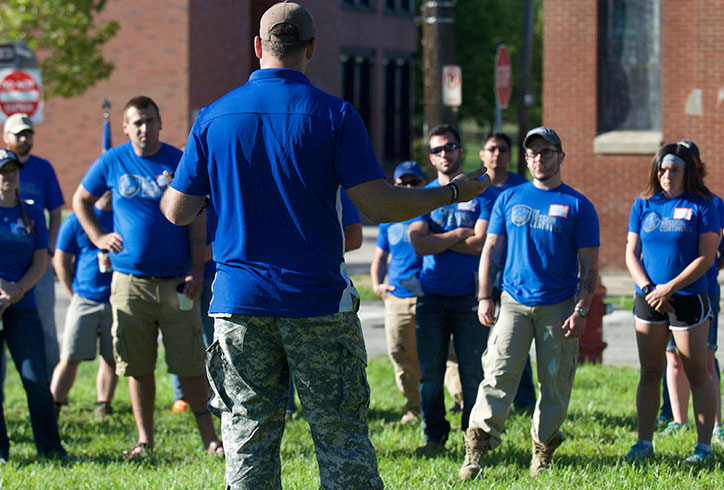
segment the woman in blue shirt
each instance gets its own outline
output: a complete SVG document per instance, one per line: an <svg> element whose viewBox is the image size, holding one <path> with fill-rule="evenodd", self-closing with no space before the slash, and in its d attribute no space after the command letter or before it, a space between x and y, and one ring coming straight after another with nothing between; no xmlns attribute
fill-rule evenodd
<svg viewBox="0 0 724 490"><path fill-rule="evenodd" d="M35 445L39 456L66 459L67 455L61 444L55 410L47 376L42 328L32 289L48 267L48 237L44 216L41 210L23 203L18 196L19 172L22 165L14 153L7 150L0 150L0 313L2 317L2 329L0 333L0 350L6 342L26 392ZM3 396L0 390L0 464L5 463L9 456L9 441L2 406Z"/></svg>
<svg viewBox="0 0 724 490"><path fill-rule="evenodd" d="M638 440L625 458L630 461L650 458L654 455L652 441L658 407L660 381L665 368L665 351L670 333L674 336L692 391L698 438L694 453L684 460L689 463L700 463L714 457L710 445L712 432L714 399L707 368L707 339L710 310L705 273L713 264L719 240L720 223L711 199L712 195L705 186L688 149L684 145L668 144L660 148L653 160L647 188L634 203L630 214L626 250L626 265L635 283L634 317L641 370L637 394L637 412Z"/></svg>

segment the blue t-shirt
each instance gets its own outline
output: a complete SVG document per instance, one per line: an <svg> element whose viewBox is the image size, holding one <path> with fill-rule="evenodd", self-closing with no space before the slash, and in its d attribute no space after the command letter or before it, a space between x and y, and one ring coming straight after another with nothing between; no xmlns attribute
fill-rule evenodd
<svg viewBox="0 0 724 490"><path fill-rule="evenodd" d="M486 189L480 196L489 207L491 211L494 203L498 196L504 191L508 189L529 182L526 178L513 172L509 172L505 182L500 186L489 185Z"/></svg>
<svg viewBox="0 0 724 490"><path fill-rule="evenodd" d="M473 295L475 292L480 255L468 255L449 250L437 254L425 255L423 259L420 280L424 293L428 293L451 296ZM431 233L442 233L459 228L474 228L478 220L488 220L490 216L490 209L486 207L484 199L479 196L470 201L462 203L455 203L438 208L413 220L427 223ZM425 187L440 187L437 178Z"/></svg>
<svg viewBox="0 0 724 490"><path fill-rule="evenodd" d="M507 240L506 257L502 279L502 290L508 293L516 302L526 305L549 305L563 301L575 295L579 280L578 249L600 246L598 217L593 205L587 198L564 183L552 190L539 189L531 182L504 191L496 201L488 228L488 234L505 235Z"/></svg>
<svg viewBox="0 0 724 490"><path fill-rule="evenodd" d="M213 239L216 231L218 219L212 207L208 206L206 209L206 245L213 243ZM213 258L205 262L204 267L204 278L207 279L214 276L216 269L216 263Z"/></svg>
<svg viewBox="0 0 724 490"><path fill-rule="evenodd" d="M182 151L164 143L158 152L148 157L137 156L129 142L102 153L82 179L81 184L91 195L100 196L107 190L111 188L113 199L114 231L122 236L124 248L120 253L110 253L113 270L128 274L168 277L187 274L190 266L190 254L188 234L188 227L174 225L163 216L159 207L159 202L167 184L162 174L164 170L175 172Z"/></svg>
<svg viewBox="0 0 724 490"><path fill-rule="evenodd" d="M406 221L397 223L386 223L379 225L376 246L389 253L388 278L388 284L396 288L389 293L400 298L407 298L417 295L401 284L401 281L418 281L423 259L417 256L409 240L408 227L415 219Z"/></svg>
<svg viewBox="0 0 724 490"><path fill-rule="evenodd" d="M719 271L717 261L718 263L716 256L713 266L709 269L705 275L707 280L708 288L708 292L712 293L717 291L719 287L718 280L718 273ZM712 202L716 210L716 214L719 219L720 228L724 228L724 202L718 195L713 195ZM720 247L721 249L721 242Z"/></svg>
<svg viewBox="0 0 724 490"><path fill-rule="evenodd" d="M0 207L0 277L7 281L16 282L20 280L31 266L33 261L34 251L48 248L48 234L44 215L42 210L38 207L26 204L24 208L35 232L28 233L22 219L22 214L19 205L11 208ZM36 305L32 288L20 299L21 300L8 308L28 308Z"/></svg>
<svg viewBox="0 0 724 490"><path fill-rule="evenodd" d="M342 209L342 224L343 228L356 223L361 223L360 215L357 209L349 198L346 192L342 189L340 197Z"/></svg>
<svg viewBox="0 0 724 490"><path fill-rule="evenodd" d="M24 201L41 208L51 211L63 205L64 201L61 189L55 172L51 164L47 160L31 155L25 163L20 171L20 185L19 192Z"/></svg>
<svg viewBox="0 0 724 490"><path fill-rule="evenodd" d="M637 198L633 204L629 219L628 231L639 234L641 245L641 262L644 270L653 284L663 284L678 276L698 255L699 234L710 232L718 233L720 229L719 217L712 201L695 197L687 193L674 198L667 198L660 192L648 199ZM707 279L705 274L693 283L676 292L683 295L699 294L707 291ZM635 288L637 293L643 294L637 284Z"/></svg>
<svg viewBox="0 0 724 490"><path fill-rule="evenodd" d="M192 128L172 186L181 192L193 195L211 195L211 204L219 218L213 246L217 268L210 312L285 317L308 317L352 310L355 291L348 277L343 258L344 249L342 225L341 189L384 177L361 119L350 103L314 88L302 72L289 69L264 69L253 72L248 82L200 111Z"/></svg>
<svg viewBox="0 0 724 490"><path fill-rule="evenodd" d="M72 287L74 294L98 302L104 303L109 301L111 280L112 274L100 272L98 262L98 248L90 241L79 222L75 214L71 214L63 222L60 228L56 244L56 249L76 256L74 267L74 273ZM94 207L95 213L104 232L108 233L113 231L113 213L109 211L104 211Z"/></svg>

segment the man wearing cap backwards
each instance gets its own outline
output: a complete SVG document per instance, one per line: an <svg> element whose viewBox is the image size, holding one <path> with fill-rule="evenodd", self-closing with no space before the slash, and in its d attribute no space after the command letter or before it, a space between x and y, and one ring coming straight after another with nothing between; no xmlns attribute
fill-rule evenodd
<svg viewBox="0 0 724 490"><path fill-rule="evenodd" d="M366 419L370 391L365 377L366 353L357 311L360 298L349 280L344 263L340 195L343 187L359 211L374 221L402 221L455 199L466 201L484 190L487 182L479 180L483 168L459 179L451 186L428 190L391 187L384 178L359 115L349 103L314 88L304 74L318 46L310 13L294 2L277 3L263 14L253 48L262 68L252 73L248 82L199 112L186 144L176 175L160 204L165 215L174 223L185 224L193 220L208 193L219 222L213 245L217 269L210 312L215 316L215 341L209 349L207 365L213 393L210 405L220 413L224 446L227 453L226 484L231 489L281 488L280 446L288 394L288 377L292 374L315 443L322 489L359 489L382 488Z"/></svg>
<svg viewBox="0 0 724 490"><path fill-rule="evenodd" d="M105 152L95 161L83 178L73 197L74 210L87 236L98 249L110 251L113 272L110 301L113 315L112 336L117 376L129 376L129 391L138 433L138 443L122 455L127 459L133 459L153 447L154 439L153 419L155 394L155 370L158 332L162 331L168 371L179 376L184 395L194 413L204 446L211 455L224 456L206 405L209 389L204 373L204 356L198 301L189 309L183 307L183 295L197 299L202 287L206 240L205 215L190 221L190 226L177 226L168 222L160 212L159 201L168 182L163 173L175 171L181 151L160 141L161 119L156 102L145 96L136 96L123 109L123 129L130 141ZM113 232L103 231L93 206L108 189L112 192ZM177 286L183 289L177 295Z"/></svg>
<svg viewBox="0 0 724 490"><path fill-rule="evenodd" d="M564 439L559 429L566 415L576 366L579 337L583 331L595 288L598 269L599 228L596 211L588 199L562 182L560 168L565 156L559 137L551 128L541 127L530 130L524 141L527 165L534 181L504 191L495 202L482 255L479 279L479 319L485 325L493 326L495 307L492 297L492 281L498 269L503 267L501 304L499 316L491 333L483 361L484 379L480 385L465 437L466 456L458 475L465 480L475 478L481 473L487 452L500 445L502 429L515 395L532 341L535 339L540 396L534 413L532 430L533 452L530 472L532 477L550 468L553 453Z"/></svg>
<svg viewBox="0 0 724 490"><path fill-rule="evenodd" d="M20 174L20 196L26 202L48 211L49 215L48 229L49 239L49 255L53 256L57 235L61 221L61 208L65 201L54 170L49 161L30 154L33 145L34 129L32 121L26 114L16 113L7 118L4 127L3 140L6 148L16 153L23 164ZM59 359L59 351L54 314L55 295L53 270L49 267L35 287L35 297L43 328L48 376L50 378Z"/></svg>
<svg viewBox="0 0 724 490"><path fill-rule="evenodd" d="M421 373L420 388L422 418L424 423L425 443L417 449L418 454L431 455L443 450L451 426L445 417L443 387L446 364L451 336L454 345L463 395L462 430L466 429L478 385L482 379L480 357L485 348L489 329L480 325L476 315L475 278L484 237L483 223L488 218L482 198L478 196L467 201L445 204L416 219L409 227L409 238L415 253L423 258L420 281L424 294L417 299L416 316L416 336L419 365ZM450 125L442 125L431 129L429 136L429 160L437 172L437 179L428 184L427 188L443 187L462 173L463 150L458 131Z"/></svg>

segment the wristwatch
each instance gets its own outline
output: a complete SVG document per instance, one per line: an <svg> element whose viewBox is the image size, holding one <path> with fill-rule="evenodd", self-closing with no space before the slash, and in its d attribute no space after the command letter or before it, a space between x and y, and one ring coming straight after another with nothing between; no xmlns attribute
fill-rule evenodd
<svg viewBox="0 0 724 490"><path fill-rule="evenodd" d="M575 311L579 313L580 316L585 318L589 315L590 311L588 307L582 306L578 306L578 305L575 307Z"/></svg>
<svg viewBox="0 0 724 490"><path fill-rule="evenodd" d="M655 289L656 285L652 283L650 283L648 284L642 288L642 292L645 297Z"/></svg>

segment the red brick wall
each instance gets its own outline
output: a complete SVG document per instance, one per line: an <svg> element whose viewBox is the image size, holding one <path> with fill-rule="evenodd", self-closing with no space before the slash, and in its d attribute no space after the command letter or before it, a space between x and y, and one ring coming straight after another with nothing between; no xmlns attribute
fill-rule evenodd
<svg viewBox="0 0 724 490"><path fill-rule="evenodd" d="M113 144L119 144L128 140L122 132L121 111L126 102L135 95L144 94L153 98L160 107L163 124L162 139L177 146L184 143L188 130L188 22L187 0L137 0L133 2L110 0L101 19L114 19L120 21L121 27L116 36L104 47L104 55L117 66L110 79L99 83L81 96L70 99L55 98L45 103L45 121L36 128L34 154L49 159L56 169L67 204L88 167L100 153L103 121L101 106L105 95L111 101L111 121Z"/></svg>
<svg viewBox="0 0 724 490"><path fill-rule="evenodd" d="M597 133L597 0L546 0L544 4L543 89L543 122L557 130L562 139L566 157L563 169L563 180L582 192L596 205L601 223L601 268L607 270L625 270L624 255L626 230L631 203L644 187L652 155L602 155L593 153L593 141ZM724 102L717 102L717 94L724 82L724 0L662 0L662 130L664 142L687 138L696 141L709 168L708 186L720 195L724 190L724 171L718 163L722 156L720 150L724 127ZM703 115L685 115L685 103L693 88L703 88Z"/></svg>

